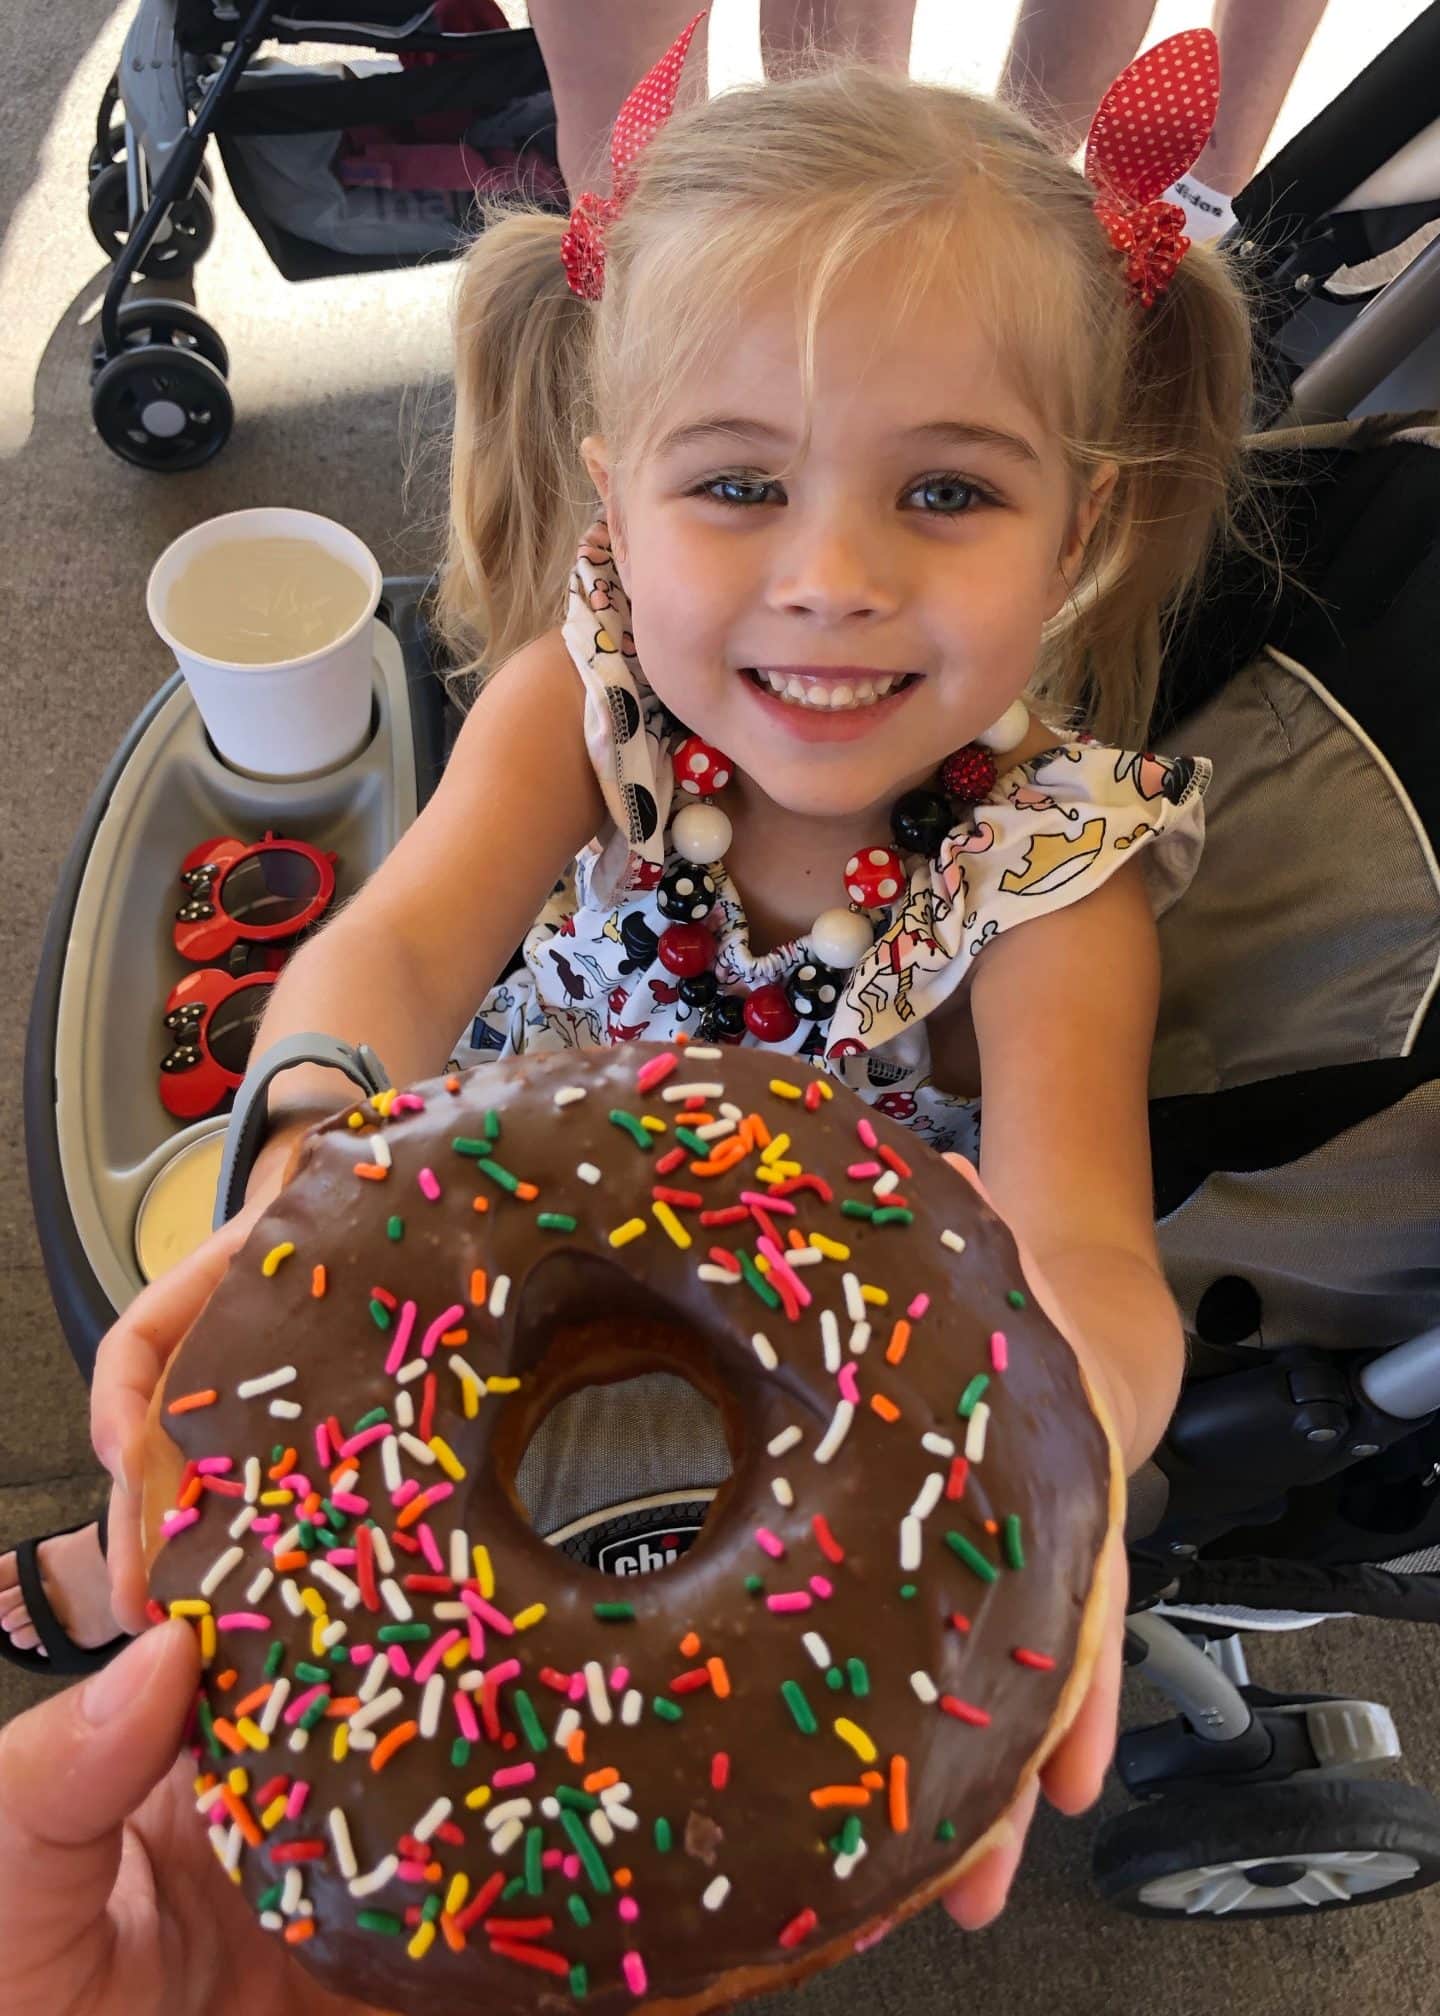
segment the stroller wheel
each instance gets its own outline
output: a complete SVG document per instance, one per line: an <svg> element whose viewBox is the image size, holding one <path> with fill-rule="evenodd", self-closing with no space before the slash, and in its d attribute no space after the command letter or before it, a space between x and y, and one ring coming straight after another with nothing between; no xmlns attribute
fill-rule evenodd
<svg viewBox="0 0 1440 2016"><path fill-rule="evenodd" d="M136 271L146 278L179 278L189 273L208 249L214 238L214 210L210 192L203 179L198 179L187 194L170 206L164 235L150 243ZM96 241L112 260L118 258L128 240L131 228L128 188L128 171L123 159L101 166L91 183L87 215Z"/></svg>
<svg viewBox="0 0 1440 2016"><path fill-rule="evenodd" d="M96 117L96 145L91 154L91 178L97 171L98 166L116 158L124 140L124 118L115 116L120 104L119 74L116 70L107 82Z"/></svg>
<svg viewBox="0 0 1440 2016"><path fill-rule="evenodd" d="M183 301L156 298L131 298L120 306L117 318L120 337L125 352L150 346L169 346L201 356L216 368L224 378L229 376L229 353L220 335L198 311ZM101 338L97 338L92 350L92 381L109 361Z"/></svg>
<svg viewBox="0 0 1440 2016"><path fill-rule="evenodd" d="M92 188L97 177L106 167L116 163L123 164L127 157L125 125L122 120L109 128L104 139L92 147L88 160L87 173L87 188ZM202 158L196 178L213 194L214 178L208 162Z"/></svg>
<svg viewBox="0 0 1440 2016"><path fill-rule="evenodd" d="M1330 1911L1342 1906L1383 1902L1440 1881L1440 1804L1424 1789L1398 1781L1315 1778L1231 1788L1223 1792L1159 1797L1110 1819L1098 1832L1091 1867L1104 1900L1136 1916L1172 1919L1277 1917Z"/></svg>
<svg viewBox="0 0 1440 2016"><path fill-rule="evenodd" d="M176 472L200 467L222 450L233 428L234 408L224 377L209 359L195 351L162 343L121 352L104 365L92 384L92 418L101 437L114 452L139 467L162 472Z"/></svg>

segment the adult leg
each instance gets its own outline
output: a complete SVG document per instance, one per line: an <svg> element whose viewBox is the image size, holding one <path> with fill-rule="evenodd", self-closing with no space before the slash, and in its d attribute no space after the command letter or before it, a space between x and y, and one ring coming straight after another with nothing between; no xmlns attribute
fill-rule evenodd
<svg viewBox="0 0 1440 2016"><path fill-rule="evenodd" d="M1104 91L1135 55L1153 14L1154 0L1022 0L997 94L1026 112L1042 130L1055 138L1065 156L1073 153L1083 140Z"/></svg>
<svg viewBox="0 0 1440 2016"><path fill-rule="evenodd" d="M915 0L762 0L760 31L762 49L768 74L780 74L791 68L796 57L811 51L842 57L853 56L884 65L904 74L909 70Z"/></svg>
<svg viewBox="0 0 1440 2016"><path fill-rule="evenodd" d="M697 0L530 0L529 15L545 62L556 106L559 165L572 196L584 189L610 194L609 136L617 112L635 84L660 59L700 8ZM681 106L705 95L708 58L707 22L702 22L691 44L677 100Z"/></svg>
<svg viewBox="0 0 1440 2016"><path fill-rule="evenodd" d="M1254 173L1303 56L1325 10L1326 0L1269 0L1261 7L1249 0L1215 0L1214 25L1220 47L1222 87L1215 128L1194 168L1206 183L1227 195L1234 195Z"/></svg>

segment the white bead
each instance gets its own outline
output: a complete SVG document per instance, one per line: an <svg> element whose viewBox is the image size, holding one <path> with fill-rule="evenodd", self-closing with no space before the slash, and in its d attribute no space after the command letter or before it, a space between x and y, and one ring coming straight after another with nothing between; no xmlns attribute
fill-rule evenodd
<svg viewBox="0 0 1440 2016"><path fill-rule="evenodd" d="M1029 730L1030 716L1023 700L1017 699L1007 709L1000 719L975 738L980 745L997 754L1007 753L1021 744Z"/></svg>
<svg viewBox="0 0 1440 2016"><path fill-rule="evenodd" d="M832 908L817 915L811 930L809 940L811 953L820 963L841 971L848 971L856 965L873 944L873 930L866 917L848 909Z"/></svg>
<svg viewBox="0 0 1440 2016"><path fill-rule="evenodd" d="M674 851L691 864L705 866L720 862L731 845L732 833L731 823L725 813L717 807L706 804L684 805L671 822L670 839Z"/></svg>

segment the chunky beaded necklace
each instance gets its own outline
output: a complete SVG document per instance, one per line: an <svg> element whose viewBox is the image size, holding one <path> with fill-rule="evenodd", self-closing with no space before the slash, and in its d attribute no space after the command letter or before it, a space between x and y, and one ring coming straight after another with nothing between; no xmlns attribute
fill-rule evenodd
<svg viewBox="0 0 1440 2016"><path fill-rule="evenodd" d="M750 1032L760 1044L782 1044L804 1021L827 1022L850 972L875 942L871 912L888 908L909 888L905 854L934 858L963 809L985 798L998 777L995 757L1018 749L1029 731L1030 715L1018 699L990 729L943 761L934 788L905 792L891 809L891 844L862 848L844 864L843 885L850 904L822 910L800 943L803 957L788 979L737 992L723 992L715 970L719 948L709 923L720 893L715 874L732 840L731 820L713 800L730 781L735 766L725 754L692 733L679 743L672 755L676 783L692 799L673 816L668 839L676 860L668 865L656 889L657 906L668 922L658 937L638 915L620 926L628 957L622 971L642 968L656 958L679 980L678 993L687 1010L698 1014L700 1038L738 1043Z"/></svg>

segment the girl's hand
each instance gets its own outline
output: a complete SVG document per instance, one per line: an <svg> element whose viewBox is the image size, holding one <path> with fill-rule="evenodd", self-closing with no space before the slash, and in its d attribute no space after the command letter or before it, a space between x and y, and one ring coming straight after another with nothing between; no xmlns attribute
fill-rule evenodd
<svg viewBox="0 0 1440 2016"><path fill-rule="evenodd" d="M112 1609L121 1628L133 1634L144 1630L147 1578L140 1535L146 1413L164 1368L224 1274L231 1255L244 1240L269 1198L256 1197L231 1221L187 1257L150 1284L132 1301L100 1342L91 1394L91 1436L97 1454L112 1478L107 1547Z"/></svg>
<svg viewBox="0 0 1440 2016"><path fill-rule="evenodd" d="M293 1118L275 1127L255 1161L242 1210L189 1256L145 1288L125 1310L100 1343L91 1394L92 1446L113 1479L107 1545L112 1610L120 1627L134 1635L144 1628L147 1581L141 1534L145 1425L149 1406L162 1372L226 1271L229 1260L283 1184L298 1140L312 1120Z"/></svg>
<svg viewBox="0 0 1440 2016"><path fill-rule="evenodd" d="M1118 1527L1110 1534L1099 1565L1106 1592L1100 1646L1090 1685L1072 1725L1034 1779L1029 1779L1000 1825L1009 1831L943 1898L946 1909L964 1930L975 1931L992 1922L1003 1911L1042 1789L1053 1807L1070 1817L1084 1812L1098 1800L1115 1748L1123 1657L1124 1624L1129 1581L1123 1534ZM1026 1282L1050 1318L1067 1336L1085 1364L1085 1373L1115 1417L1105 1376L1078 1344L1064 1319L1058 1300L1032 1255L1017 1237L1017 1245ZM943 1158L995 1209L973 1166L957 1154Z"/></svg>

